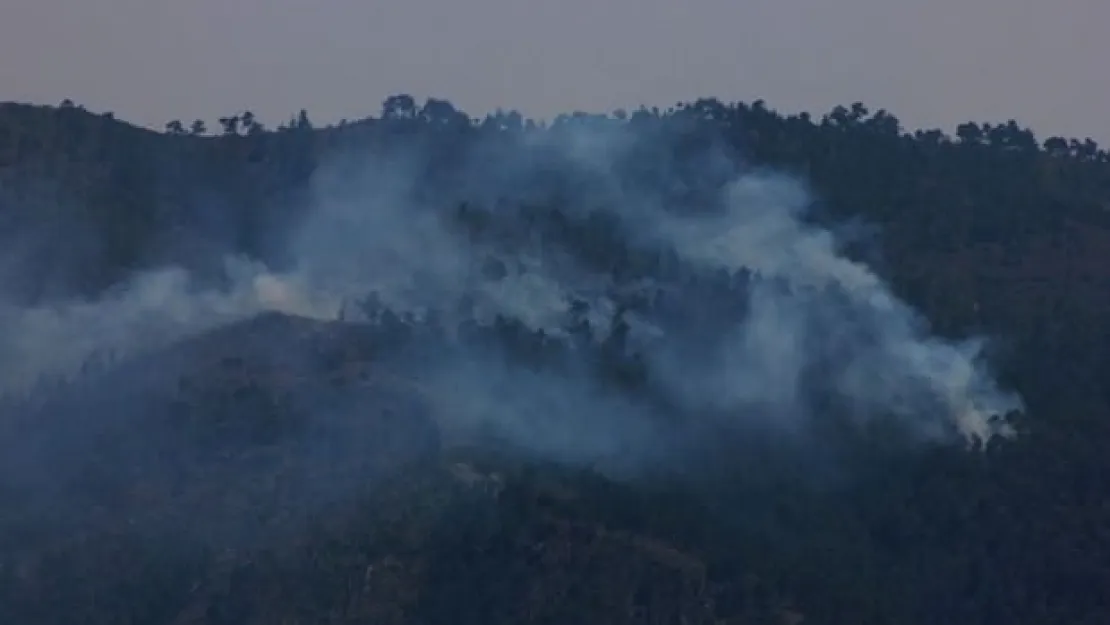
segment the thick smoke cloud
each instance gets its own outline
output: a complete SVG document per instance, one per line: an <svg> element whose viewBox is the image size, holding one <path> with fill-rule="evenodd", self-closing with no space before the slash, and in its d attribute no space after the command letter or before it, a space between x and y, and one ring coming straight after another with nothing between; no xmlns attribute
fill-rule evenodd
<svg viewBox="0 0 1110 625"><path fill-rule="evenodd" d="M998 387L982 357L982 341L954 342L931 335L923 318L894 295L872 269L845 256L832 232L806 220L812 196L802 181L745 167L711 140L696 148L682 145L676 133L585 119L508 138L497 135L450 148L404 147L335 156L315 174L310 207L291 240L294 269L279 273L232 255L226 260L231 287L217 289L195 285L184 271L172 268L144 274L93 301L56 302L32 308L4 307L0 342L0 374L7 388L19 391L45 375L70 375L98 353L124 358L267 310L327 320L360 318L358 303L370 296L390 311L443 324L447 341L464 320L491 323L500 316L556 337L568 336L568 306L578 300L592 328L608 329L616 311L627 307L628 343L643 355L654 391L687 419L800 428L819 415L820 399L830 397L857 421L895 420L923 437L945 437L956 431L972 442L1010 433L1000 416L1021 408L1020 398ZM668 438L656 431L654 411L629 398L601 391L589 380L587 348L575 348L571 364L553 371L519 368L489 352L454 344L442 358L426 360L419 375L446 430L489 431L541 456L576 462L637 454L650 458ZM602 250L607 235L637 255L658 259L655 275L615 275L599 255L535 227L554 204ZM704 300L689 295L692 277L754 275L743 296L723 290ZM490 224L478 235L460 226L457 210L463 204L481 211ZM629 295L669 301L670 316L624 304ZM429 162L451 158L444 175L428 176ZM703 308L720 311L710 324L696 324Z"/></svg>
<svg viewBox="0 0 1110 625"><path fill-rule="evenodd" d="M685 259L708 268L745 269L812 290L802 294L786 293L767 282L756 283L747 319L722 340L724 356L696 387L697 395L723 400L752 399L792 407L805 393L805 373L814 363L829 363L819 372L859 416L876 415L909 419L924 434L943 435L946 418L965 436L983 441L1012 432L998 417L1022 408L1017 396L1000 390L982 359L983 342L979 338L957 343L929 335L926 322L896 296L871 269L842 255L831 232L802 222L809 195L801 184L787 177L764 174L741 177L726 188L725 209L710 217L660 219L657 235L667 238Z"/></svg>

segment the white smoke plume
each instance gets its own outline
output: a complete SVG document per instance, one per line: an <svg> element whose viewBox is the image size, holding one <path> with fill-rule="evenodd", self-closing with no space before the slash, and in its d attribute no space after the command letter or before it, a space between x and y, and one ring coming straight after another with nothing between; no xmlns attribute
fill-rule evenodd
<svg viewBox="0 0 1110 625"><path fill-rule="evenodd" d="M683 206L682 182L666 158L666 140L639 136L627 126L600 129L588 125L531 132L516 142L480 143L471 149L441 199L423 192L419 164L428 157L421 149L338 159L316 173L310 210L293 240L294 269L280 274L234 257L227 261L233 287L219 290L197 288L185 272L172 268L145 274L96 300L0 308L0 378L7 389L24 388L45 374L70 374L98 353L132 354L266 310L334 320L348 303L375 294L387 308L421 317L436 311L456 315L463 300L480 320L503 316L557 336L564 333L570 299L586 300L591 321L600 326L614 311L615 278L549 243L505 249L492 243L468 241L450 222L455 200L494 204L502 197L529 200L544 194L545 175L557 177L565 212L577 218L599 209L619 218L621 235L633 246L670 250L689 271L749 271L763 278L752 287L746 313L726 326L710 351L693 352L645 315L629 314L635 340L646 349L657 382L695 419L703 410L737 419L792 419L809 411L814 377L863 418L897 418L930 435L954 426L971 441L1011 432L999 416L1021 408L1020 398L999 388L981 356L981 341L952 342L930 335L919 315L896 297L871 268L844 256L833 233L805 221L810 194L801 182L781 175L740 170L714 148L695 154L681 165L719 177L732 166L727 185L692 190L714 198L713 207ZM455 357L428 377L448 399L441 410L457 410L471 421L487 414L490 423L542 453L568 456L568 450L591 448L609 453L619 446L614 427L570 427L565 416L593 400L578 384L530 373L517 384L480 382L487 360ZM627 181L619 167L632 158L654 167L653 186ZM491 262L501 263L501 275L491 280L485 272ZM504 388L540 389L552 392L517 392L507 401ZM597 404L590 414L615 412ZM492 212L510 223L520 217ZM513 375L502 367L495 379Z"/></svg>
<svg viewBox="0 0 1110 625"><path fill-rule="evenodd" d="M809 199L801 184L786 177L767 174L743 176L727 187L725 209L713 217L661 219L657 233L673 242L681 256L699 264L736 271L745 268L813 291L805 295L788 294L759 282L753 292L748 319L724 340L729 357L723 369L710 372L710 386L698 390L706 396L726 397L732 393L759 400L778 393L777 401L793 402L800 396L803 373L816 354L837 351L836 367L825 371L834 386L860 414L881 414L912 419L925 431L934 431L946 417L968 438L985 442L995 435L1012 435L1012 429L997 417L1023 408L1018 396L1000 389L983 361L982 339L954 342L931 336L919 315L893 295L888 286L867 266L844 257L831 233L806 224L800 218ZM866 335L866 340L856 340L853 336Z"/></svg>

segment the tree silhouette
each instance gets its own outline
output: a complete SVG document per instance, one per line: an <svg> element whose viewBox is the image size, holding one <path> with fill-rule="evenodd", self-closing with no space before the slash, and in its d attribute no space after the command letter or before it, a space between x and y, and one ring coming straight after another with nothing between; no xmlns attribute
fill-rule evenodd
<svg viewBox="0 0 1110 625"><path fill-rule="evenodd" d="M383 102L381 114L383 119L415 119L417 114L417 108L415 100L411 95L404 94L387 97Z"/></svg>
<svg viewBox="0 0 1110 625"><path fill-rule="evenodd" d="M219 122L225 135L235 135L239 133L241 118L239 115L228 116L219 118Z"/></svg>

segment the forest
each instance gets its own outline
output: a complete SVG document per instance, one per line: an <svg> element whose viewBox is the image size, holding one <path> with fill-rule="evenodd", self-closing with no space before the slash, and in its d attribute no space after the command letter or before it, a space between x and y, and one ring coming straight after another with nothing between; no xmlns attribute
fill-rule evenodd
<svg viewBox="0 0 1110 625"><path fill-rule="evenodd" d="M1089 139L1038 136L1015 121L963 123L953 132L905 129L893 113L856 103L819 115L783 115L764 103L683 102L671 107L533 120L502 110L475 118L444 100L399 94L363 119L318 126L305 110L271 130L246 110L209 122L173 120L156 132L75 105L0 104L0 349L0 620L32 624L495 623L916 624L1110 623L1110 439L1110 153Z"/></svg>

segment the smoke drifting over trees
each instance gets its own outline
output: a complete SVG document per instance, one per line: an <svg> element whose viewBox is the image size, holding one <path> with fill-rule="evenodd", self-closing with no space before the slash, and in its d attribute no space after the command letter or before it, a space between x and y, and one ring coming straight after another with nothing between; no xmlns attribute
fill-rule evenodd
<svg viewBox="0 0 1110 625"><path fill-rule="evenodd" d="M3 232L0 380L6 390L2 489L21 504L1 529L11 538L38 526L40 552L64 544L63 535L120 535L165 561L161 569L210 580L223 565L181 558L141 541L176 536L203 555L225 549L277 551L291 536L320 531L311 519L344 513L401 488L404 501L420 501L443 458L470 449L447 475L492 488L493 506L525 528L547 514L529 510L538 484L552 479L588 501L594 489L624 488L663 503L675 488L692 515L678 523L624 502L625 511L562 510L569 522L674 537L693 555L721 551L712 565L781 577L768 592L789 594L815 623L838 611L872 623L934 605L921 622L988 622L1018 605L1001 582L967 604L955 596L952 561L928 554L930 539L951 550L995 529L1022 494L1016 486L1052 437L1054 399L1040 365L1079 342L1035 308L1020 309L1020 289L1007 286L1012 259L1039 252L1052 273L1053 241L1098 236L1105 153L1050 139L1042 149L1017 125L961 127L958 141L933 132L902 134L895 118L857 106L832 112L819 122L779 116L761 104L728 106L707 99L663 113L567 116L547 125L502 112L475 121L443 100L387 99L380 118L315 130L304 112L276 132L263 129L249 112L221 119L222 137L205 136L203 124L168 123L166 134L151 133L68 106L46 110L8 104L1 119L25 137L54 132L55 145L16 140L0 173ZM965 495L913 505L917 519L890 522L899 502L948 471ZM944 538L921 523L957 518L962 505L995 506L963 521L964 538ZM813 587L837 559L858 564L858 582ZM4 572L27 590L13 616L48 598L34 575ZM1073 288L1058 300L1074 325L1098 309ZM1022 184L1070 211L1057 217L1026 206ZM746 608L749 620L784 618L785 602ZM923 572L886 576L900 558L923 558ZM93 552L70 546L72 561L98 566ZM977 553L982 567L1009 562L1010 554ZM1078 352L1061 371L1103 356ZM1089 388L1096 378L1069 376L1069 388ZM692 618L689 608L669 604L656 610ZM1010 541L1026 535L1020 524L999 531ZM1074 601L1058 614L1094 613ZM177 610L152 599L149 615ZM1079 268L1083 244L1063 261ZM11 562L42 562L15 549ZM256 605L239 622L264 619ZM556 584L544 568L534 583ZM576 618L615 619L583 610ZM751 544L774 545L758 558ZM467 466L492 462L488 475Z"/></svg>
<svg viewBox="0 0 1110 625"><path fill-rule="evenodd" d="M749 169L716 144L694 145L676 157L685 133L664 127L653 131L590 118L503 137L499 133L454 146L405 144L380 152L352 150L319 164L299 223L289 232L291 268L280 272L227 252L228 284L219 289L192 286L187 271L176 266L139 274L96 300L11 309L4 342L14 349L3 361L27 371L8 380L40 378L38 358L81 364L97 352L135 351L268 310L326 319L371 295L391 312L425 320L432 314L447 332L468 321L491 322L498 317L552 337L564 334L575 302L582 302L589 326L603 341L611 336L610 322L620 307L625 341L635 344L654 384L691 413L708 410L733 419L795 420L811 410L812 396L824 389L850 404L853 414L916 420L910 427L939 436L945 421L979 443L1007 430L1001 418L1022 406L1016 396L1000 390L982 361L978 341L951 342L931 336L922 318L894 295L868 266L845 257L831 232L805 220L811 197L801 181L779 174ZM687 318L718 307L714 343L696 346L685 338L686 328L654 310L649 299L674 298L672 318ZM685 282L717 274L727 279L696 300L680 296ZM646 302L632 308L618 301L622 296Z"/></svg>

